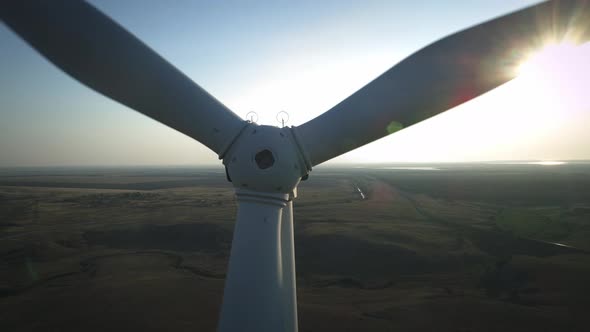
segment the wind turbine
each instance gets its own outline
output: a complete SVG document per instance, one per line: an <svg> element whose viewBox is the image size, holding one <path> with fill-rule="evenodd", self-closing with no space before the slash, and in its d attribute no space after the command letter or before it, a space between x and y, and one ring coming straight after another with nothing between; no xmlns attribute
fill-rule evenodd
<svg viewBox="0 0 590 332"><path fill-rule="evenodd" d="M555 40L572 35L573 26L577 43L590 39L590 3L586 0L565 0L544 2L469 28L432 43L408 57L325 113L298 127L274 127L243 120L136 38L94 7L82 1L6 0L0 6L0 15L4 23L59 68L90 88L197 140L219 155L235 188L238 210L218 331L297 331L296 285L293 237L293 204L298 183L307 177L314 166L472 99L514 78L517 74L515 68L527 55L520 50L540 45L547 37Z"/></svg>

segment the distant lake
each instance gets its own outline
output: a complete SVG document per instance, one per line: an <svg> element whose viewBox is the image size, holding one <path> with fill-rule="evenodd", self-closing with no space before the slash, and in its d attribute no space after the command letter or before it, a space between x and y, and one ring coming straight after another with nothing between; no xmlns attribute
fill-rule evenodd
<svg viewBox="0 0 590 332"><path fill-rule="evenodd" d="M427 166L422 167L398 166L393 166L389 167L382 167L378 169L382 169L399 170L414 170L433 171L439 171L442 169L435 167L425 167Z"/></svg>
<svg viewBox="0 0 590 332"><path fill-rule="evenodd" d="M410 170L431 171L438 171L442 170L441 168L428 166L383 166L379 167L379 166L374 167L366 166L358 166L353 168L362 169L373 169L394 170Z"/></svg>
<svg viewBox="0 0 590 332"><path fill-rule="evenodd" d="M568 162L562 161L524 161L522 162L493 162L492 164L514 165L535 165L548 166L552 166L563 165L568 164Z"/></svg>

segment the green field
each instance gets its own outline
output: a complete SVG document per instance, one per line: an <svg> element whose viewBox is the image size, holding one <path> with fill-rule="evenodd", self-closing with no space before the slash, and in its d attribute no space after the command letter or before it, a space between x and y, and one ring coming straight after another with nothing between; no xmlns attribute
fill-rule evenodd
<svg viewBox="0 0 590 332"><path fill-rule="evenodd" d="M295 232L300 331L586 331L590 325L590 219L590 164L572 163L558 166L462 164L429 165L433 169L392 168L388 165L364 167L318 167L299 188L299 196L295 201ZM236 210L231 184L226 181L223 169L181 168L52 168L44 169L0 169L0 331L215 331Z"/></svg>

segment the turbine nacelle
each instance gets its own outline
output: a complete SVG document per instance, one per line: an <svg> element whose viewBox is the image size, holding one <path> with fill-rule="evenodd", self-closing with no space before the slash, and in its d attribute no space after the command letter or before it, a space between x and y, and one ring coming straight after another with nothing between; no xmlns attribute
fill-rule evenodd
<svg viewBox="0 0 590 332"><path fill-rule="evenodd" d="M283 194L288 194L291 199L295 197L295 189L301 179L306 177L311 167L298 141L294 127L286 127L280 128L272 126L248 123L240 133L224 156L223 161L227 171L228 177L236 189L243 191L248 191Z"/></svg>

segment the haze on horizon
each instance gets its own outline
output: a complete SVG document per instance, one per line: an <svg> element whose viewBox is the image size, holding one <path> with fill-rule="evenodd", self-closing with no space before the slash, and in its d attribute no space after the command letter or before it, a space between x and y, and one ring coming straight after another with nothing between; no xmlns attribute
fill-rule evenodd
<svg viewBox="0 0 590 332"><path fill-rule="evenodd" d="M274 116L283 109L291 115L288 125L299 125L321 114L418 49L448 34L536 2L503 0L494 2L438 1L404 3L373 1L359 3L348 1L316 3L312 1L298 2L226 2L217 5L206 2L175 2L174 7L164 2L97 0L91 2L137 36L241 117L252 111L257 112L261 124L279 125ZM588 43L581 46L547 47L547 51L535 57L538 50L527 50L533 59L517 79L459 107L335 159L329 162L449 162L511 160L590 160L590 98L586 95L590 80L590 47ZM0 167L27 166L121 165L220 165L216 155L194 140L90 90L54 67L6 28L0 24L0 43L3 55L0 64Z"/></svg>

